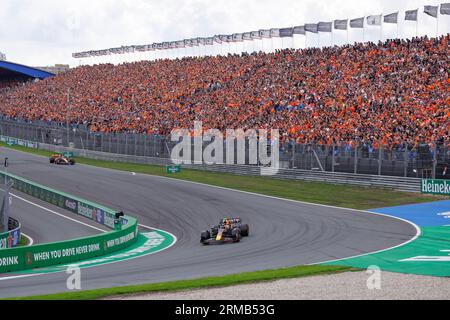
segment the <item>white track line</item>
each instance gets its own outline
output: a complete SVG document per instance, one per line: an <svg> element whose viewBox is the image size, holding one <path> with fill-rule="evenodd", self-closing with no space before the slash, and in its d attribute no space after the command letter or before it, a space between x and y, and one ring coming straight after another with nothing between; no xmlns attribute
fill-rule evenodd
<svg viewBox="0 0 450 320"><path fill-rule="evenodd" d="M389 251L403 247L415 241L422 235L422 231L420 227L414 223L410 221L397 217L385 214L362 210L332 206L328 205L312 203L296 200L288 199L272 196L261 194L245 191L238 190L196 182L161 176L142 174L137 175L144 176L149 176L156 177L168 180L187 183L206 187L219 189L246 194L254 196L283 201L326 208L341 210L346 210L342 212L346 213L345 211L350 211L374 215L382 216L405 222L413 226L416 230L416 235L410 240L402 244L389 248L381 250L375 252L367 253L359 255L346 258L341 258L333 260L311 264L309 265L317 265L324 264L357 258L381 253ZM108 170L112 170L117 172L119 170L104 168Z"/></svg>
<svg viewBox="0 0 450 320"><path fill-rule="evenodd" d="M106 231L101 229L73 218L68 217L64 215L50 209L37 204L12 193L10 193L11 195L12 196L31 205L32 205L41 209L49 212L63 218L82 225L104 233L108 232Z"/></svg>
<svg viewBox="0 0 450 320"><path fill-rule="evenodd" d="M29 236L24 233L21 233L21 235L28 239L28 245L26 246L32 246L34 244L34 240Z"/></svg>
<svg viewBox="0 0 450 320"><path fill-rule="evenodd" d="M374 253L368 253L361 255L329 261L317 263L314 265L328 263L339 261L351 259L374 254L378 253L385 252L405 246L410 243L416 240L421 236L422 232L420 228L414 223L410 221L393 216L372 212L365 210L352 209L320 204L313 203L271 196L260 194L244 191L217 186L196 182L173 178L167 177L148 174L135 173L137 176L152 177L191 184L212 188L220 189L235 192L261 197L283 201L327 208L335 209L340 210L351 211L375 215L383 216L402 221L407 223L413 226L416 230L416 235L410 240L404 243L394 247L385 249ZM134 176L131 172L127 171L117 170L112 169L93 166L83 164L79 164L79 165L88 167L93 168L106 170L115 172L119 172L125 174L131 174ZM32 154L21 151L11 150L13 149L7 149L14 151L27 154L33 156Z"/></svg>

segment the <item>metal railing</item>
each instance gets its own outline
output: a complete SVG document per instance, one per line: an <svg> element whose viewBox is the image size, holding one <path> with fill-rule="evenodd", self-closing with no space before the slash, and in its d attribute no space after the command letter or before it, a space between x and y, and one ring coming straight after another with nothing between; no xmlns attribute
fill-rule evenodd
<svg viewBox="0 0 450 320"><path fill-rule="evenodd" d="M294 170L300 172L312 171L314 176L318 176L318 171L330 173L344 173L356 175L383 176L410 178L449 178L444 175L445 169L450 162L450 146L439 142L414 146L403 143L392 149L376 148L366 143L361 143L355 147L347 145L330 145L296 144L291 142L280 145L280 165L283 170ZM30 123L2 118L0 122L0 134L3 135L60 147L67 147L75 149L111 154L158 159L163 163L170 161L171 153L177 142L170 141L170 137L129 133L102 133L90 132L86 126L72 126L68 131L65 124L47 123L42 121ZM246 146L245 164L250 165L249 152L249 145ZM227 163L226 147L224 149L224 163ZM224 166L232 170L236 170L234 166ZM235 145L234 155L238 151Z"/></svg>

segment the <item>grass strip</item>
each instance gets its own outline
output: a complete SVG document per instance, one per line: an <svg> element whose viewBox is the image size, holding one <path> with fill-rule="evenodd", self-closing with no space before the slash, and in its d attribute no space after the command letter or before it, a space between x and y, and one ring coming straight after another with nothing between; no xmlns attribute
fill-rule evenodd
<svg viewBox="0 0 450 320"><path fill-rule="evenodd" d="M336 266L299 266L297 267L253 272L217 277L211 277L199 279L170 282L155 284L149 284L134 286L118 287L114 288L83 291L65 293L50 295L36 296L20 298L6 299L7 300L92 300L113 297L148 294L160 292L173 292L209 288L224 287L259 282L264 282L284 279L288 279L335 274L358 270L353 268Z"/></svg>

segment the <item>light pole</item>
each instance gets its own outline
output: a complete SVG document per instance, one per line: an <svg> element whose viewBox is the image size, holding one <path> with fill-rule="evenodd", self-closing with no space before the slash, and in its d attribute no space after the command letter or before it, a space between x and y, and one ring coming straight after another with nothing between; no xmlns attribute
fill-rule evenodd
<svg viewBox="0 0 450 320"><path fill-rule="evenodd" d="M67 147L70 147L70 114L69 116L70 108L70 89L68 89L67 96L67 113L66 117L67 125Z"/></svg>

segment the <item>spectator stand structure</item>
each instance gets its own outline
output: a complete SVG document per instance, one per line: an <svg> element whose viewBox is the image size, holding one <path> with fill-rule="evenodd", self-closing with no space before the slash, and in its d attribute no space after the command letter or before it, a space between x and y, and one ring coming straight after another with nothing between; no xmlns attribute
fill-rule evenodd
<svg viewBox="0 0 450 320"><path fill-rule="evenodd" d="M16 86L27 82L40 80L48 78L54 76L54 74L41 70L23 65L6 61L0 60L0 92L13 88Z"/></svg>

